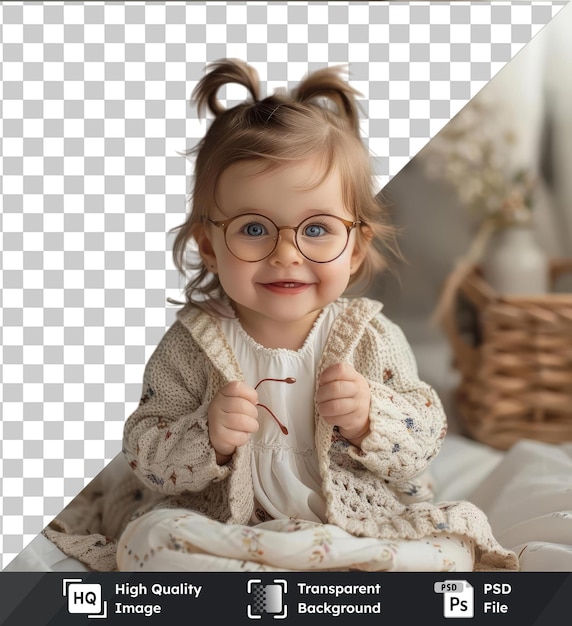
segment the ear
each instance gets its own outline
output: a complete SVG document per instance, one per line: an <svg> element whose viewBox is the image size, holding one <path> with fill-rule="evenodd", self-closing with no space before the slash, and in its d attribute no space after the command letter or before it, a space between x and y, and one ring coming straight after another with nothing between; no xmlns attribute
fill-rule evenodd
<svg viewBox="0 0 572 626"><path fill-rule="evenodd" d="M203 224L197 224L195 229L193 235L197 243L199 253L208 271L213 273L217 273L217 262L216 255L212 246L207 229Z"/></svg>
<svg viewBox="0 0 572 626"><path fill-rule="evenodd" d="M366 256L368 248L373 238L373 232L368 226L362 226L357 234L351 258L350 275L354 275L358 271Z"/></svg>

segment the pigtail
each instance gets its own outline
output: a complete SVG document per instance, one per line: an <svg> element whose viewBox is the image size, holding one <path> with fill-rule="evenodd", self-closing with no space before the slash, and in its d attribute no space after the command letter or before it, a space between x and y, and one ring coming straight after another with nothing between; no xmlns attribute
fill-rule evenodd
<svg viewBox="0 0 572 626"><path fill-rule="evenodd" d="M335 105L339 114L344 118L355 133L359 136L359 112L356 97L361 94L350 86L340 75L347 71L342 65L318 70L306 77L292 93L294 99L301 103L306 103L317 98L326 98Z"/></svg>
<svg viewBox="0 0 572 626"><path fill-rule="evenodd" d="M229 83L236 83L245 87L249 92L256 103L259 99L259 77L255 69L241 60L235 59L224 59L210 64L210 71L199 81L191 97L197 101L197 108L200 115L204 112L206 107L217 116L225 112L225 108L221 104L217 97L217 93L222 86Z"/></svg>

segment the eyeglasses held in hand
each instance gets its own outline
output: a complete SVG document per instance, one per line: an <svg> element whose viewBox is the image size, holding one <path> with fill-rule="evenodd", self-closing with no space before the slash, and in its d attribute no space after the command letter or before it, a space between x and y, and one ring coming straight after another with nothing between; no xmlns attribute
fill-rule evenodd
<svg viewBox="0 0 572 626"><path fill-rule="evenodd" d="M284 435L288 435L288 431L285 425L283 425L270 408L263 404L257 403L257 405L265 409L274 419L278 425L281 431ZM255 390L264 382L270 381L279 382L284 382L288 384L292 384L296 382L296 379L293 377L289 377L284 379L266 378L259 381L255 386Z"/></svg>
<svg viewBox="0 0 572 626"><path fill-rule="evenodd" d="M306 259L316 263L328 263L338 258L346 249L351 231L362 222L346 220L340 217L328 214L320 214L309 217L296 226L278 226L270 219L262 215L251 213L236 216L226 220L217 221L207 218L215 226L222 229L228 250L238 259L247 262L259 262L272 255L278 245L281 230L293 230L295 246Z"/></svg>

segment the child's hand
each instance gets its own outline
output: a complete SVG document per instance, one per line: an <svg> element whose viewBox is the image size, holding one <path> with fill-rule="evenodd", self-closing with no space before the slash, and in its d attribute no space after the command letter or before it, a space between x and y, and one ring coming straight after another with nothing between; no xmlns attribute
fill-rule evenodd
<svg viewBox="0 0 572 626"><path fill-rule="evenodd" d="M337 426L341 435L351 443L359 447L362 441L369 432L369 414L371 393L368 381L348 363L339 363L325 369L320 378L316 397L319 413L327 423Z"/></svg>
<svg viewBox="0 0 572 626"><path fill-rule="evenodd" d="M236 448L246 444L251 433L255 432L259 429L258 418L258 410L256 406L258 395L255 389L240 381L232 381L220 389L212 400L208 410L208 426L210 442L216 453L217 464L221 465L229 461Z"/></svg>

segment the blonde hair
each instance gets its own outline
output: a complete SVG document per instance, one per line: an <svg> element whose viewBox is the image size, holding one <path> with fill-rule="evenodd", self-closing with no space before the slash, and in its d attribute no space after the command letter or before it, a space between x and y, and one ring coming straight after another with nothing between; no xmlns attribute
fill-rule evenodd
<svg viewBox="0 0 572 626"><path fill-rule="evenodd" d="M260 161L266 170L318 156L324 164L323 176L316 184L320 184L335 167L341 176L344 204L363 225L357 232L356 244L366 253L359 270L352 276L349 286L370 284L375 274L386 267L386 257L373 242L393 253L398 253L394 228L387 223L385 209L375 197L369 155L360 137L357 92L341 78L342 67L323 68L308 75L290 94L280 90L261 100L259 78L254 68L239 60L225 58L210 65L210 70L198 83L190 98L196 99L199 115L207 108L216 116L208 130L196 148L187 152L187 157L196 152L194 188L191 197L191 210L186 221L173 231L177 233L173 248L174 264L185 277L190 269L192 277L185 287L187 302L196 294L219 301L223 294L218 276L209 272L201 259L193 263L187 256L187 247L191 238L195 237L209 211L216 203L216 185L224 170L233 164L244 161ZM219 89L228 83L236 83L246 88L252 99L226 110L216 97Z"/></svg>

